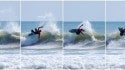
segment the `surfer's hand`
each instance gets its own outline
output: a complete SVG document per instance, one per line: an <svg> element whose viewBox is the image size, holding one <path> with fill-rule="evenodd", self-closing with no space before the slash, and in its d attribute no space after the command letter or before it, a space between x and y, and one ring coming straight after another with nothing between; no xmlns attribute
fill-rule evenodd
<svg viewBox="0 0 125 70"><path fill-rule="evenodd" d="M39 27L42 28L43 28L43 26Z"/></svg>

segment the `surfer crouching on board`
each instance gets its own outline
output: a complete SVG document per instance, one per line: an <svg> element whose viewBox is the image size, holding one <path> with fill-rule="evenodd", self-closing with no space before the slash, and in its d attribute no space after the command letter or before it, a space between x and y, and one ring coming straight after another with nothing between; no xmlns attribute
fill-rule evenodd
<svg viewBox="0 0 125 70"><path fill-rule="evenodd" d="M38 34L39 39L40 37L40 33L43 31L39 28L43 28L43 26L40 27L36 28L35 27L35 31L33 30L31 30L31 34L29 34L29 36L34 34Z"/></svg>
<svg viewBox="0 0 125 70"><path fill-rule="evenodd" d="M125 28L119 28L121 27L118 28L120 32L120 36L121 36L125 35Z"/></svg>

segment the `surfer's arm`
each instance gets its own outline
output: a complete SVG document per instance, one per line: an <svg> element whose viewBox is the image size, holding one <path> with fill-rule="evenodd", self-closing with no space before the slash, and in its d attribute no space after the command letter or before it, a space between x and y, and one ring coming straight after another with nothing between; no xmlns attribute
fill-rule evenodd
<svg viewBox="0 0 125 70"><path fill-rule="evenodd" d="M81 27L80 25L78 29L80 29L83 25L82 23Z"/></svg>
<svg viewBox="0 0 125 70"><path fill-rule="evenodd" d="M38 30L41 28L43 28L43 26L39 27L38 26Z"/></svg>

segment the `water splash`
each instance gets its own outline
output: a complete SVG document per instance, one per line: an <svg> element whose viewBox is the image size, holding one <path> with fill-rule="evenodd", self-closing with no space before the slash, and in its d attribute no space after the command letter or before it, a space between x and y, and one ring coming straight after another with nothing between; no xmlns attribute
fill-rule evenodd
<svg viewBox="0 0 125 70"><path fill-rule="evenodd" d="M92 28L91 23L87 20L86 20L82 22L78 27L83 24L82 29L84 29L88 35L90 35L93 41L97 41L97 40L94 35L93 32L94 34L94 29Z"/></svg>
<svg viewBox="0 0 125 70"><path fill-rule="evenodd" d="M5 31L9 33L18 32L20 32L20 27L18 23L16 22L7 22L3 29Z"/></svg>
<svg viewBox="0 0 125 70"><path fill-rule="evenodd" d="M59 34L60 34L60 31L58 27L57 28L57 23L52 13L50 13L43 15L41 18L41 24L40 22L39 26L44 26L43 30L51 33L52 34L56 34L54 33Z"/></svg>

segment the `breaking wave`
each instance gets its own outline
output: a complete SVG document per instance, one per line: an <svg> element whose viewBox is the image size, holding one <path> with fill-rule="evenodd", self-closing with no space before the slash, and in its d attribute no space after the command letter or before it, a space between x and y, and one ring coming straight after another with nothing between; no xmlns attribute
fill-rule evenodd
<svg viewBox="0 0 125 70"><path fill-rule="evenodd" d="M83 34L79 35L69 33L65 33L64 38L64 45L66 49L70 49L68 48L73 49L91 49L100 48L104 48L105 44L105 40L104 42L105 38L105 36L98 33L94 31L94 29L92 27L90 22L88 21L83 21L79 26L82 24L83 24L83 27L82 27L85 31Z"/></svg>
<svg viewBox="0 0 125 70"><path fill-rule="evenodd" d="M43 26L40 38L39 39L37 34L29 36L27 35L31 33L29 32L25 34L21 35L21 45L22 47L26 46L30 46L30 49L32 45L32 47L36 46L37 48L42 46L42 48L45 44L46 48L48 45L48 47L52 46L50 47L54 46L56 47L57 46L60 47L61 47L62 37L61 31L60 30L57 25L57 21L56 21L51 13L48 14L43 16L41 22L41 24L40 22L38 27ZM55 46L55 43L57 45Z"/></svg>

